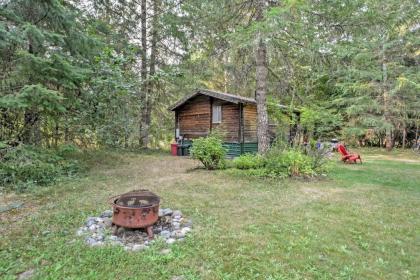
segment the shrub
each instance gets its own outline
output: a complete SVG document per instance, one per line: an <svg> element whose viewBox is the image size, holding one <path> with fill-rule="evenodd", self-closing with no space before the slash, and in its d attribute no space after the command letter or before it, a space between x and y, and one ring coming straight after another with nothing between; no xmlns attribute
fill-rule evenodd
<svg viewBox="0 0 420 280"><path fill-rule="evenodd" d="M201 138L194 140L191 148L190 153L193 159L197 159L203 164L205 168L211 170L225 167L225 159L226 151L222 144L222 139L214 135L209 135L211 136Z"/></svg>
<svg viewBox="0 0 420 280"><path fill-rule="evenodd" d="M281 165L285 168L286 172L289 176L297 176L314 175L314 172L312 168L312 163L311 159L300 151L291 149L292 150L285 151L280 158Z"/></svg>
<svg viewBox="0 0 420 280"><path fill-rule="evenodd" d="M74 160L68 160L61 156L54 150L42 149L24 145L11 148L3 155L2 161L0 163L0 183L4 186L19 191L23 191L33 186L40 186L49 184L55 181L61 176L69 176L74 174L79 171L80 168L78 162Z"/></svg>
<svg viewBox="0 0 420 280"><path fill-rule="evenodd" d="M265 155L254 155L246 154L234 159L233 166L237 169L243 169L247 170L246 175L253 175L259 177L276 177L301 176L314 176L326 172L328 160L328 150L305 148L306 149L291 148L283 143L275 143Z"/></svg>
<svg viewBox="0 0 420 280"><path fill-rule="evenodd" d="M64 144L57 147L57 153L58 155L63 157L70 156L76 154L80 152L80 150L76 145L72 144Z"/></svg>
<svg viewBox="0 0 420 280"><path fill-rule="evenodd" d="M264 161L263 157L257 154L257 155L247 153L238 157L233 160L233 165L238 169L257 169L263 167L264 163Z"/></svg>
<svg viewBox="0 0 420 280"><path fill-rule="evenodd" d="M314 148L309 149L305 151L306 155L311 159L312 164L311 168L313 169L315 173L319 174L324 173L328 171L330 167L330 163L329 159L331 156L331 148L327 146L328 147L324 146L318 149Z"/></svg>
<svg viewBox="0 0 420 280"><path fill-rule="evenodd" d="M322 173L327 171L327 165L328 161L327 154L321 150L311 149L304 150L296 149L286 149L280 152L278 151L268 153L265 158L265 167L270 174L275 174L279 175L286 174L289 176L311 176L318 175Z"/></svg>

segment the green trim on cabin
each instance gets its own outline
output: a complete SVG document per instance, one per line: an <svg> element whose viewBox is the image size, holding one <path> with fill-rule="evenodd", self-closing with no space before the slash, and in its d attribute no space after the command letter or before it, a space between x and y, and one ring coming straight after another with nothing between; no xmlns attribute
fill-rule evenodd
<svg viewBox="0 0 420 280"><path fill-rule="evenodd" d="M255 154L258 152L258 144L257 142L251 143L231 143L225 142L224 144L223 142L223 146L227 151L227 157L237 157L241 155L242 154L248 153ZM192 145L192 141L191 140L187 140L183 142L183 147L186 151L181 154L185 155L189 155L189 149Z"/></svg>
<svg viewBox="0 0 420 280"><path fill-rule="evenodd" d="M258 152L258 145L255 141L255 143L228 143L226 142L222 144L227 150L227 157L236 157L242 155L240 154L250 153L254 154Z"/></svg>
<svg viewBox="0 0 420 280"><path fill-rule="evenodd" d="M254 143L243 143L242 146L243 144L243 149L242 154L247 153L251 153L255 154L258 153L258 143L256 142Z"/></svg>

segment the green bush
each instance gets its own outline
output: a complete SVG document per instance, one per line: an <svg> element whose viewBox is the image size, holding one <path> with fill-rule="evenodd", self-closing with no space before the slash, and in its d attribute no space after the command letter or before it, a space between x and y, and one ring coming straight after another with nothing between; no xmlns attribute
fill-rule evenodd
<svg viewBox="0 0 420 280"><path fill-rule="evenodd" d="M70 156L71 156L80 152L80 150L76 145L72 144L64 144L59 146L58 146L56 150L58 155L63 157Z"/></svg>
<svg viewBox="0 0 420 280"><path fill-rule="evenodd" d="M264 166L264 161L263 157L257 154L258 155L256 155L248 153L238 157L233 160L233 164L235 168L240 169L256 169L260 168Z"/></svg>
<svg viewBox="0 0 420 280"><path fill-rule="evenodd" d="M311 158L304 154L300 151L291 149L285 151L279 155L269 156L266 159L266 163L265 167L269 173L276 174L286 174L289 176L301 176L314 175L315 172L312 168L312 162Z"/></svg>
<svg viewBox="0 0 420 280"><path fill-rule="evenodd" d="M2 157L0 164L0 182L2 186L19 191L23 191L31 187L47 185L55 181L62 176L70 176L76 173L80 170L80 166L77 161L66 159L55 150L44 149L27 146L19 146L17 147L10 147Z"/></svg>
<svg viewBox="0 0 420 280"><path fill-rule="evenodd" d="M311 167L314 171L316 174L320 174L328 172L331 166L331 161L329 160L331 156L331 151L330 147L323 147L318 149L314 148L309 149L305 150L305 154L311 159Z"/></svg>
<svg viewBox="0 0 420 280"><path fill-rule="evenodd" d="M237 169L247 170L245 175L249 175L259 177L277 177L314 176L319 175L327 171L328 161L327 152L323 150L312 149L308 147L304 149L295 148L293 149L282 143L275 143L265 155L255 155L245 154L233 160L233 166Z"/></svg>
<svg viewBox="0 0 420 280"><path fill-rule="evenodd" d="M226 151L222 144L222 140L218 137L214 135L209 135L211 136L201 138L194 140L191 148L190 153L193 159L197 159L203 164L205 168L210 170L222 168L225 166L225 161Z"/></svg>

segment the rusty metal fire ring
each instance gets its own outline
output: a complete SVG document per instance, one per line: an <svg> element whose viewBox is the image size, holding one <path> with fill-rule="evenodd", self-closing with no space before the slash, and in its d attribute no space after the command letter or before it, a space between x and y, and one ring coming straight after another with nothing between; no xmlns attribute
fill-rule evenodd
<svg viewBox="0 0 420 280"><path fill-rule="evenodd" d="M159 209L160 199L156 194L147 190L136 190L109 198L109 202L113 208L113 214L112 221L115 225L127 228L147 228L149 232L151 225L157 222Z"/></svg>

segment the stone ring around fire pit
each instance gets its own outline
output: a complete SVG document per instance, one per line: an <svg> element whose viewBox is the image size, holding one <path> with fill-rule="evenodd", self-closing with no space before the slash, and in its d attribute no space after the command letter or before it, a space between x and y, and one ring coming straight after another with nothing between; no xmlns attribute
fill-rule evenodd
<svg viewBox="0 0 420 280"><path fill-rule="evenodd" d="M138 190L112 197L111 197L109 201L113 208L112 223L120 227L136 229L137 228L146 228L149 239L153 239L153 225L157 222L158 218L160 198L155 194L147 190Z"/></svg>
<svg viewBox="0 0 420 280"><path fill-rule="evenodd" d="M131 192L110 198L109 202L113 206L112 210L106 210L97 217L88 217L84 225L80 227L76 235L83 236L87 245L92 246L115 245L119 245L123 246L125 250L136 251L146 249L153 243L151 236L156 235L167 244L171 244L175 242L182 241L191 230L192 226L192 221L186 218L181 211L167 208L159 209L160 200L158 196L145 190ZM137 221L134 217L138 217Z"/></svg>

